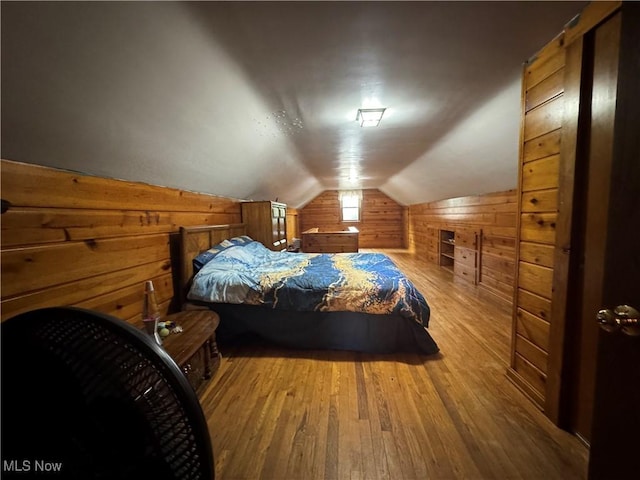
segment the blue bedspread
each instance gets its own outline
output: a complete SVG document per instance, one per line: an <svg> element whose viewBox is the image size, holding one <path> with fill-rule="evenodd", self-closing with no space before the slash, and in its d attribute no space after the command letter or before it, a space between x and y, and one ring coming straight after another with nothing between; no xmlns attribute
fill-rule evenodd
<svg viewBox="0 0 640 480"><path fill-rule="evenodd" d="M275 309L295 311L342 311L401 316L410 319L424 327L428 326L429 308L423 296L386 255L374 253L317 254L271 252L259 242L251 242L246 245L229 248L219 253L203 267L196 275L188 295L188 299L207 302L258 305Z"/></svg>

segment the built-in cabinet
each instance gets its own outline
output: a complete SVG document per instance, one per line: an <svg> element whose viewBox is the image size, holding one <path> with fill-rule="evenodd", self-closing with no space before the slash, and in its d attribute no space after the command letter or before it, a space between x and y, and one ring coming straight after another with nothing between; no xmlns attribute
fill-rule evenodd
<svg viewBox="0 0 640 480"><path fill-rule="evenodd" d="M475 285L479 283L479 260L481 229L458 227L451 227L442 229L427 228L427 260L453 273L456 280L460 279Z"/></svg>
<svg viewBox="0 0 640 480"><path fill-rule="evenodd" d="M440 240L439 249L439 265L447 270L454 272L455 244L455 233L450 230L440 230L439 235Z"/></svg>
<svg viewBox="0 0 640 480"><path fill-rule="evenodd" d="M244 202L241 204L242 216L242 220L246 225L247 236L262 243L268 248L274 251L283 251L287 249L287 225L286 218L287 208L286 204L270 201L258 201L254 202Z"/></svg>
<svg viewBox="0 0 640 480"><path fill-rule="evenodd" d="M477 286L501 303L510 306L513 299L515 260L515 247L517 200L516 189L475 196L461 197L411 205L409 209L408 222L409 248L421 258L433 265L439 265L440 230L447 230L456 233L466 230L476 232L477 237L474 255L469 256L469 252L457 251L461 261L456 260L454 251L454 265L462 265L464 261L470 261L470 267L475 269ZM459 271L460 275L455 276L454 280L470 277Z"/></svg>

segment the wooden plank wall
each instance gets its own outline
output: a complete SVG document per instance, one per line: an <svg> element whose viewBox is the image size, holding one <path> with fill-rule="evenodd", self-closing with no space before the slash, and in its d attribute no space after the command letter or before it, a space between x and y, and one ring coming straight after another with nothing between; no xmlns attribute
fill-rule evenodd
<svg viewBox="0 0 640 480"><path fill-rule="evenodd" d="M508 372L508 377L542 408L545 402L550 332L556 235L556 225L558 217L558 192L560 169L560 151L563 113L564 109L564 73L565 59L564 34L560 34L525 65L523 77L523 118L519 189L518 250L511 367Z"/></svg>
<svg viewBox="0 0 640 480"><path fill-rule="evenodd" d="M445 229L454 230L463 227L482 230L479 264L479 286L489 291L505 302L512 302L514 286L517 198L516 189L477 196L460 197L433 202L410 205L409 210L409 248L428 259L431 234L428 229Z"/></svg>
<svg viewBox="0 0 640 480"><path fill-rule="evenodd" d="M406 217L407 207L399 204L379 190L375 189L364 189L361 207L361 222L340 222L340 212L339 191L335 190L324 191L305 206L299 210L299 219L301 232L316 227L321 230L344 231L350 226L355 226L359 231L359 247L364 248L406 248Z"/></svg>
<svg viewBox="0 0 640 480"><path fill-rule="evenodd" d="M299 226L299 215L298 210L287 206L286 217L287 246L293 244L293 239L296 238L301 239L301 232Z"/></svg>
<svg viewBox="0 0 640 480"><path fill-rule="evenodd" d="M237 200L167 188L84 175L33 165L2 160L2 198L12 203L10 209L2 215L1 262L1 315L2 321L21 312L47 306L71 305L101 311L134 323L139 321L145 280L153 280L163 312L177 308L174 292L174 269L177 273L179 226L236 223L241 222L240 207Z"/></svg>

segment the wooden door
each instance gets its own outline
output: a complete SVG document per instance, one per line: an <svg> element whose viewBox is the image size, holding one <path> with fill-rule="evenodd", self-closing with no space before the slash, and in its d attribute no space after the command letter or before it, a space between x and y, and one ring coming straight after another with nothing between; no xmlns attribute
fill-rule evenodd
<svg viewBox="0 0 640 480"><path fill-rule="evenodd" d="M569 305L567 310L572 374L569 387L571 399L569 430L581 437L588 444L591 440L591 421L593 409L595 378L599 329L594 319L594 313L600 309L603 301L602 296L611 187L611 172L613 160L618 77L619 71L621 13L619 12L586 34L583 38L568 47L567 54L567 68L579 73L580 111L581 118L577 124L577 149L575 166L574 227L571 244L572 261L575 267L570 278L569 292L576 287L575 298ZM572 98L573 84L568 85L568 98ZM572 136L573 129L567 129Z"/></svg>
<svg viewBox="0 0 640 480"><path fill-rule="evenodd" d="M623 3L620 34L620 50L612 153L609 178L594 178L590 180L608 184L608 217L604 228L607 233L601 272L600 296L603 308L612 308L621 304L629 304L640 309L640 97L638 90L640 75L640 4ZM640 470L640 336L632 337L624 334L599 331L597 348L594 405L592 418L589 475L590 480L612 479L621 480L638 478ZM585 313L595 322L596 311ZM587 236L593 234L587 225Z"/></svg>

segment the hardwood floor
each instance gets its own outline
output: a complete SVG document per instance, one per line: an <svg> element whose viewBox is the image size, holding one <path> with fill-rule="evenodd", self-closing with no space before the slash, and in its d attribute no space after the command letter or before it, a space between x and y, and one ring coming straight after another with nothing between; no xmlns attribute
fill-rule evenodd
<svg viewBox="0 0 640 480"><path fill-rule="evenodd" d="M505 378L508 363L511 334L510 310L474 287L454 283L452 275L435 265L420 262L405 250L385 250L425 296L432 310L429 330L442 351L436 356L426 357L415 354L374 355L351 352L287 350L267 345L243 345L224 350L221 368L201 398L211 433L218 479L458 479L586 479L587 449L573 436L557 428Z"/></svg>

